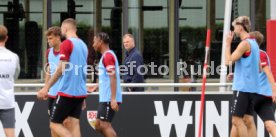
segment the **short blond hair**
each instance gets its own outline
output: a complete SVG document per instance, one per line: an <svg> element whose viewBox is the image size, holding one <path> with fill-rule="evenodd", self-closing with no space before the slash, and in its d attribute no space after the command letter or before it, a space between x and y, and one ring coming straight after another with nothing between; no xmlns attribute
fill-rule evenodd
<svg viewBox="0 0 276 137"><path fill-rule="evenodd" d="M77 24L75 20L76 19L70 18L66 19L61 23L63 24L67 24L68 25L73 29L77 29Z"/></svg>
<svg viewBox="0 0 276 137"><path fill-rule="evenodd" d="M61 36L61 31L60 27L56 26L52 26L54 27L51 27L47 30L46 35L47 36L48 36L52 35L61 37L62 35Z"/></svg>
<svg viewBox="0 0 276 137"><path fill-rule="evenodd" d="M241 16L237 17L232 23L232 26L236 25L240 25L243 26L243 27L246 32L250 32L251 28L251 22L249 17L245 16Z"/></svg>
<svg viewBox="0 0 276 137"><path fill-rule="evenodd" d="M254 31L249 33L250 36L255 38L257 43L258 43L259 46L263 43L264 39L264 38L263 34L258 31Z"/></svg>
<svg viewBox="0 0 276 137"><path fill-rule="evenodd" d="M8 30L7 29L4 25L0 25L0 42L1 42L5 41L8 34Z"/></svg>

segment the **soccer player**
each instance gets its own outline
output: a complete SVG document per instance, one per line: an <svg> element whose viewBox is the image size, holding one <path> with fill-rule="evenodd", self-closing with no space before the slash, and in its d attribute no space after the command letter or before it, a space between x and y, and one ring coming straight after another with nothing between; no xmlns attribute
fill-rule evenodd
<svg viewBox="0 0 276 137"><path fill-rule="evenodd" d="M102 54L99 64L99 104L96 125L96 130L106 137L117 137L116 133L111 124L112 121L115 114L115 112L119 110L119 103L122 103L122 95L121 91L120 82L119 64L116 56L114 52L109 48L110 40L108 34L104 33L105 32L100 32L95 36L93 41L94 43L93 45L94 49ZM89 92L91 92L97 88L95 87L91 87L93 88L88 88Z"/></svg>
<svg viewBox="0 0 276 137"><path fill-rule="evenodd" d="M271 71L269 58L265 51L261 50L260 51L260 57L262 69L262 72L258 75L260 75L260 81L261 89L259 93L255 94L253 101L254 103L254 109L264 122L266 128L269 133L274 137L276 137L276 125L273 110L273 104L276 100L276 88L275 81L274 79ZM249 33L251 37L252 37L256 38L256 40L259 46L263 43L264 36L259 32L258 31L254 31ZM250 114L243 118L246 124L247 128L255 127L254 119L253 118L253 114ZM256 137L256 128L255 131L249 130L248 134L252 136L252 137ZM233 134L236 134L236 128L233 132Z"/></svg>
<svg viewBox="0 0 276 137"><path fill-rule="evenodd" d="M14 84L14 80L18 78L20 70L19 59L17 55L9 50L5 48L5 44L8 38L8 31L6 27L2 25L0 25L0 75L0 120L3 126L5 134L8 137L15 137L15 109Z"/></svg>
<svg viewBox="0 0 276 137"><path fill-rule="evenodd" d="M86 74L87 58L88 52L86 44L80 39L78 37L76 33L77 32L76 21L70 18L62 21L61 29L62 35L66 37L66 40L61 43L60 50L60 62L55 74L51 78L47 84L39 91L38 98L47 98L47 93L51 86L60 78L60 82L58 90L57 97L52 108L51 116L50 128L55 132L61 137L81 137L80 129L79 120L81 114L83 102L86 97ZM71 126L70 130L65 127L62 123L66 118L70 119Z"/></svg>
<svg viewBox="0 0 276 137"><path fill-rule="evenodd" d="M238 136L243 137L247 137L248 135L247 128L243 120L244 115L248 113L248 111L253 110L249 108L254 105L250 102L253 98L253 93L257 93L260 92L259 78L260 54L259 48L257 43L256 43L255 39L251 39L248 33L250 30L251 24L249 18L245 16L240 16L234 20L232 24L234 28L234 32L230 32L227 37L226 42L226 49L225 54L226 64L229 65L233 64L235 61L235 70L233 84L232 88L234 93L233 96L233 102L231 110L232 116L232 129L236 128ZM242 40L239 44L235 50L231 55L231 43L233 39L234 33ZM231 132L230 136L233 136Z"/></svg>
<svg viewBox="0 0 276 137"><path fill-rule="evenodd" d="M47 63L45 67L46 67L45 80L45 85L49 80L52 75L53 76L56 71L60 58L60 53L59 55L60 49L61 40L62 34L61 36L61 31L60 27L55 26L49 28L46 33L47 39L47 41L50 47L47 51L46 55ZM59 83L60 83L60 79L49 89L48 96L48 112L50 116L51 114L51 110L57 95ZM70 128L70 121L67 119L65 119L65 121L63 123L65 127ZM51 136L54 137L58 137L58 136L55 132L51 131Z"/></svg>

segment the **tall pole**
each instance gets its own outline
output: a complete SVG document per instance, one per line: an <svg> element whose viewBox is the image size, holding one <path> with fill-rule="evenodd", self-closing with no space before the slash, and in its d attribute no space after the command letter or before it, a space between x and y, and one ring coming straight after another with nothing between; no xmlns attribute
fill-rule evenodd
<svg viewBox="0 0 276 137"><path fill-rule="evenodd" d="M205 96L206 86L207 72L207 68L210 61L210 58L209 53L211 44L212 26L214 26L215 15L214 4L215 6L215 1L208 0L207 3L208 6L207 11L207 32L206 37L205 54L204 65L202 81L201 98L200 110L199 119L199 123L198 132L197 136L200 137L204 136L203 135L203 123L204 119L203 117L205 110L204 112L205 104Z"/></svg>
<svg viewBox="0 0 276 137"><path fill-rule="evenodd" d="M123 10L122 11L123 14L122 19L123 20L122 23L123 24L122 27L123 31L122 29L122 35L126 34L127 32L128 34L129 22L129 15L128 4L129 6L128 0L123 0L122 7ZM125 58L125 54L124 54L126 51L124 47L123 46L122 44L122 62L123 62Z"/></svg>
<svg viewBox="0 0 276 137"><path fill-rule="evenodd" d="M256 17L256 0L250 0L250 12L251 26L251 31L254 31L255 30L255 26L257 25L255 25L256 19L255 21Z"/></svg>
<svg viewBox="0 0 276 137"><path fill-rule="evenodd" d="M144 4L144 0L139 0L139 7L141 7L139 11L140 12L139 15L139 22L140 20L139 27L139 31L137 32L139 32L138 36L139 34L139 40L138 38L139 42L139 46L138 44L139 48L138 46L140 52L142 53L140 54L143 54L144 48L144 12L142 8Z"/></svg>
<svg viewBox="0 0 276 137"><path fill-rule="evenodd" d="M47 28L51 27L52 25L52 0L47 0Z"/></svg>
<svg viewBox="0 0 276 137"><path fill-rule="evenodd" d="M31 11L30 10L30 0L25 0L24 3L26 13L27 12ZM28 22L30 19L30 14L28 13L26 14L25 15L25 22Z"/></svg>
<svg viewBox="0 0 276 137"><path fill-rule="evenodd" d="M128 19L129 15L128 12L129 14L128 7L128 0L123 0L122 8L123 10L122 9L123 16L122 20L124 21L122 21L123 25L122 28L123 30L122 31L123 35L127 33L128 33Z"/></svg>
<svg viewBox="0 0 276 137"><path fill-rule="evenodd" d="M95 34L101 31L102 25L102 19L101 21L102 17L102 0L94 0L94 6L96 19L95 17L94 22L94 34Z"/></svg>
<svg viewBox="0 0 276 137"><path fill-rule="evenodd" d="M224 22L223 39L222 47L221 64L221 70L220 79L220 83L226 83L227 68L225 64L225 57L226 41L226 37L230 30L231 20L232 3L232 0L226 0L225 3L225 9ZM221 86L219 89L220 92L224 92L226 90L226 86Z"/></svg>
<svg viewBox="0 0 276 137"><path fill-rule="evenodd" d="M276 20L276 7L275 9L276 5L276 1L274 0L269 1L272 2L270 4L271 8L270 6L271 13L270 11L271 15L271 20Z"/></svg>
<svg viewBox="0 0 276 137"><path fill-rule="evenodd" d="M47 5L52 2L50 1L52 0L43 0L43 19L42 28L42 32L45 32L46 32L48 28L51 23L49 24L48 20L52 21L51 20L51 5ZM42 38L42 64L41 81L43 81L44 77L44 65L46 62L46 57L44 56L46 52L47 48L47 44L46 37L43 33Z"/></svg>
<svg viewBox="0 0 276 137"><path fill-rule="evenodd" d="M169 60L170 78L175 82L173 83L178 83L177 68L177 63L179 59L179 22L179 0L170 0L169 3ZM178 91L178 88L174 88L175 91Z"/></svg>

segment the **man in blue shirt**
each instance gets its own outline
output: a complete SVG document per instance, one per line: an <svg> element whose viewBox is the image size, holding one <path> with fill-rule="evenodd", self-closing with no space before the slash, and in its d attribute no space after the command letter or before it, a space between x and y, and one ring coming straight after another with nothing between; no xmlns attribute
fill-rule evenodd
<svg viewBox="0 0 276 137"><path fill-rule="evenodd" d="M126 74L123 74L122 76L124 83L144 83L144 76L140 73L144 73L144 68L141 66L144 65L143 58L141 54L137 49L135 46L134 38L132 34L125 34L123 37L123 44L126 50L126 54L125 59L123 63L126 69L127 67L127 72L122 72ZM125 90L131 92L144 91L144 87L130 87Z"/></svg>

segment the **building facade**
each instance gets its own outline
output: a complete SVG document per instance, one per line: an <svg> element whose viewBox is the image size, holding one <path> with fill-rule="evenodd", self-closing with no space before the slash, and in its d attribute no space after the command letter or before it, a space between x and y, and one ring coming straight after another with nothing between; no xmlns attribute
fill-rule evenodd
<svg viewBox="0 0 276 137"><path fill-rule="evenodd" d="M44 33L47 28L53 25L59 25L62 20L68 17L74 17L78 22L78 35L87 43L90 53L89 64L95 64L99 58L99 55L95 55L91 47L93 34L100 31L105 31L112 37L112 47L121 62L124 58L124 50L122 44L122 35L128 32L132 33L135 37L135 41L136 45L143 55L146 66L152 63L158 66L165 65L169 67L169 73L160 68L161 74L154 75L149 72L146 77L149 78L164 78L170 80L175 80L179 78L192 78L191 73L196 74L197 77L201 77L201 67L203 63L205 51L205 41L207 28L211 28L212 32L210 61L210 65L219 66L221 58L222 36L225 5L225 1L221 0L117 0L0 0L0 23L6 25L9 29L9 40L7 47L20 55L22 71L20 78L25 79L38 79L42 77L43 73L43 65L45 61L45 53L47 46ZM266 20L270 18L270 1L260 0L233 0L232 15L232 19L238 16L243 15L250 16L252 23L252 30L257 30L266 35ZM180 76L176 76L176 68L175 62L186 62L186 69L187 73L181 72ZM214 74L209 77L218 78L219 74ZM158 68L155 68L154 72L158 72ZM197 66L192 69L192 65ZM177 26L177 30L173 29Z"/></svg>

